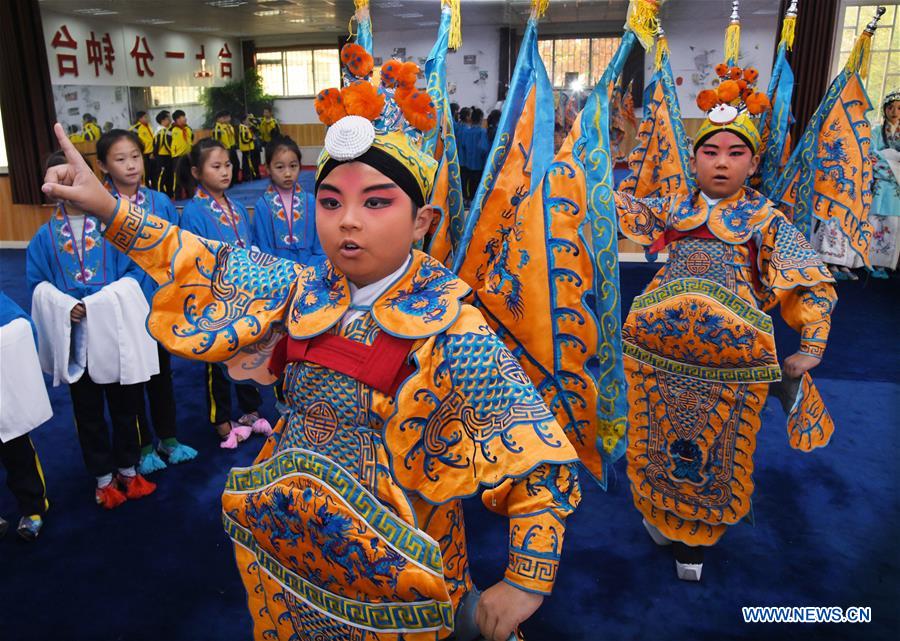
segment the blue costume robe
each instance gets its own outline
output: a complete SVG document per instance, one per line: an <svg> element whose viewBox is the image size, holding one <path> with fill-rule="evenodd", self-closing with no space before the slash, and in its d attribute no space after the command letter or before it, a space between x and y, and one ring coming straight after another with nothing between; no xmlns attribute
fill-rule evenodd
<svg viewBox="0 0 900 641"><path fill-rule="evenodd" d="M324 255L317 236L315 221L315 195L306 193L296 182L293 188L293 207L285 207L275 186L271 183L263 194L256 202L253 220L253 242L261 251L278 257L290 259L303 264L307 264ZM291 220L288 219L288 212L292 212Z"/></svg>
<svg viewBox="0 0 900 641"><path fill-rule="evenodd" d="M46 225L40 228L29 244L26 255L26 276L31 293L42 281L48 281L60 291L80 300L98 291L107 285L125 276L129 276L141 283L141 272L136 264L118 250L102 236L99 219L91 215L85 215L83 238L83 254L77 250L70 227L61 210L57 209Z"/></svg>
<svg viewBox="0 0 900 641"><path fill-rule="evenodd" d="M184 207L181 218L181 228L186 229L201 237L226 243L235 246L249 249L253 243L251 224L249 215L245 207L226 196L230 211L220 205L202 187L197 189L195 195L189 204Z"/></svg>

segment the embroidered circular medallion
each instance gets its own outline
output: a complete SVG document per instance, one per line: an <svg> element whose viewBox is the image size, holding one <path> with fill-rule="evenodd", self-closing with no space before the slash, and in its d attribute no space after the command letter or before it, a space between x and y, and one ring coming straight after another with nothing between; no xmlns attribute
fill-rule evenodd
<svg viewBox="0 0 900 641"><path fill-rule="evenodd" d="M507 350L498 350L496 360L499 372L504 379L517 385L530 385L530 380L522 369L518 362L515 360Z"/></svg>
<svg viewBox="0 0 900 641"><path fill-rule="evenodd" d="M317 445L321 445L330 441L335 435L337 428L337 416L333 408L327 402L319 401L310 405L307 409L304 416L304 432L307 440L310 444Z"/></svg>
<svg viewBox="0 0 900 641"><path fill-rule="evenodd" d="M686 266L689 272L694 275L701 275L706 273L709 271L711 264L711 258L708 253L701 251L695 251L687 257Z"/></svg>
<svg viewBox="0 0 900 641"><path fill-rule="evenodd" d="M685 391L680 394L677 397L676 403L678 408L683 411L696 411L699 405L699 398L697 394L692 391Z"/></svg>

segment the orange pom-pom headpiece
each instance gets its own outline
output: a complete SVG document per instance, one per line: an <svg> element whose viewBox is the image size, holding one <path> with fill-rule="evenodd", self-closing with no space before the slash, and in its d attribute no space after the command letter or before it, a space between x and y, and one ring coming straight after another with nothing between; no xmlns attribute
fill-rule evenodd
<svg viewBox="0 0 900 641"><path fill-rule="evenodd" d="M372 57L364 47L355 43L346 43L342 49L340 55L341 61L349 71L355 76L361 78L369 76L373 69L374 62Z"/></svg>
<svg viewBox="0 0 900 641"><path fill-rule="evenodd" d="M315 100L315 110L321 122L328 126L347 115L343 102L341 91L337 89L325 89L318 94Z"/></svg>
<svg viewBox="0 0 900 641"><path fill-rule="evenodd" d="M360 81L344 88L341 92L344 108L347 114L360 116L372 121L378 119L382 113L385 103L384 96L380 94L370 82Z"/></svg>
<svg viewBox="0 0 900 641"><path fill-rule="evenodd" d="M707 117L698 131L694 148L703 140L719 131L726 130L734 132L747 142L754 152L759 149L761 142L757 128L749 116L758 116L772 107L766 94L756 91L755 85L759 74L755 69L732 66L723 63L716 66L715 71L717 76L714 88L703 90L697 95L696 104L703 111L707 113Z"/></svg>
<svg viewBox="0 0 900 641"><path fill-rule="evenodd" d="M414 89L404 93L401 99L398 95L398 103L405 118L412 126L422 131L429 131L437 124L436 117L436 108L427 91Z"/></svg>

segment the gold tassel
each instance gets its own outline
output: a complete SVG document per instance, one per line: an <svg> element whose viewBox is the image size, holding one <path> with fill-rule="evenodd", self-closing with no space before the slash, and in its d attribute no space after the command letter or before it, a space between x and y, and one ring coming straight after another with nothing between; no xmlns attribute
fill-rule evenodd
<svg viewBox="0 0 900 641"><path fill-rule="evenodd" d="M858 72L863 79L867 78L869 64L871 57L871 34L865 31L856 39L844 69L853 72Z"/></svg>
<svg viewBox="0 0 900 641"><path fill-rule="evenodd" d="M794 16L789 16L784 19L781 34L781 43L785 44L787 51L792 51L795 37L796 22L797 18Z"/></svg>
<svg viewBox="0 0 900 641"><path fill-rule="evenodd" d="M630 0L628 10L626 24L628 29L632 31L638 39L645 50L649 50L653 45L659 26L658 14L660 2L656 0Z"/></svg>
<svg viewBox="0 0 900 641"><path fill-rule="evenodd" d="M460 0L442 0L442 5L449 7L452 13L451 18L448 47L453 50L458 50L462 43L461 26L461 21Z"/></svg>
<svg viewBox="0 0 900 641"><path fill-rule="evenodd" d="M532 16L538 19L542 18L546 13L550 4L550 0L532 0Z"/></svg>
<svg viewBox="0 0 900 641"><path fill-rule="evenodd" d="M739 22L732 22L727 28L725 36L724 57L727 65L733 66L737 66L740 50L740 32L741 30Z"/></svg>
<svg viewBox="0 0 900 641"><path fill-rule="evenodd" d="M369 0L354 0L354 4L357 11L364 8L368 8L369 4Z"/></svg>
<svg viewBox="0 0 900 641"><path fill-rule="evenodd" d="M669 56L670 52L666 36L661 36L657 39L655 55L655 69L658 71L663 68L664 58Z"/></svg>

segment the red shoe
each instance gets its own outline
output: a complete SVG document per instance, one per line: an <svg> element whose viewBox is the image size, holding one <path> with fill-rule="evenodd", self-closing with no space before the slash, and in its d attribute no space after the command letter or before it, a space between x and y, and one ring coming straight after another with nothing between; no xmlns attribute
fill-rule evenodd
<svg viewBox="0 0 900 641"><path fill-rule="evenodd" d="M119 506L127 500L127 497L117 488L115 483L111 483L101 488L97 488L95 492L95 497L96 503L106 509L110 510Z"/></svg>
<svg viewBox="0 0 900 641"><path fill-rule="evenodd" d="M151 494L156 490L156 484L147 480L140 474L130 477L118 473L117 478L118 484L124 492L124 496L131 500L142 498Z"/></svg>

